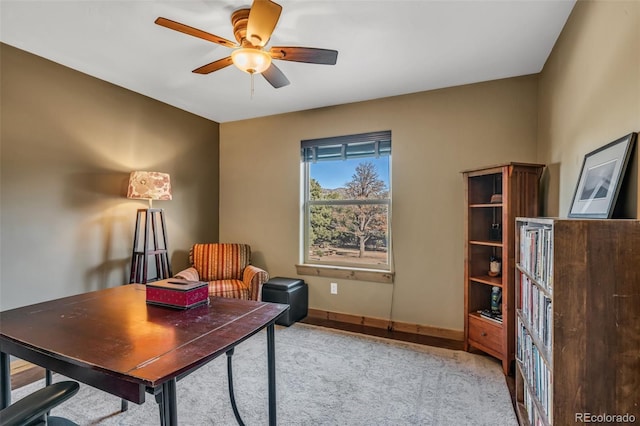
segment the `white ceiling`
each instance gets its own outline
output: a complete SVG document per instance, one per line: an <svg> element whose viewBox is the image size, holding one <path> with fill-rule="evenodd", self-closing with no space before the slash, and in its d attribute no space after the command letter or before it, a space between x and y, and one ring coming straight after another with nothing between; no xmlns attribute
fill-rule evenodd
<svg viewBox="0 0 640 426"><path fill-rule="evenodd" d="M193 74L192 69L229 55L231 49L155 25L154 20L160 16L192 26L234 41L230 19L233 10L250 6L250 0L188 1L130 0L126 1L64 0L29 1L0 0L0 40L5 43L220 123L237 120L366 100L535 73L541 70L574 5L575 0L430 1L336 0L277 0L283 7L281 17L268 46L300 46L339 50L336 66L276 61L292 84L276 90L260 76L256 77L253 99L250 90L250 76L231 66L208 75Z"/></svg>

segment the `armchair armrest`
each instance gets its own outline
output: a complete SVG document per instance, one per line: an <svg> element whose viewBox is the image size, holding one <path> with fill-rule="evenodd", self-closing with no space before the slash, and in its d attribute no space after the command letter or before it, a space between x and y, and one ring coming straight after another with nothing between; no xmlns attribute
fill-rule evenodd
<svg viewBox="0 0 640 426"><path fill-rule="evenodd" d="M189 267L189 268L183 270L174 275L175 278L178 278L190 281L200 281L199 274L197 270L193 267Z"/></svg>
<svg viewBox="0 0 640 426"><path fill-rule="evenodd" d="M248 265L244 270L243 275L243 282L249 287L250 291L250 296L249 294L251 300L261 300L261 289L263 284L269 279L269 275L266 271L262 269L252 265Z"/></svg>

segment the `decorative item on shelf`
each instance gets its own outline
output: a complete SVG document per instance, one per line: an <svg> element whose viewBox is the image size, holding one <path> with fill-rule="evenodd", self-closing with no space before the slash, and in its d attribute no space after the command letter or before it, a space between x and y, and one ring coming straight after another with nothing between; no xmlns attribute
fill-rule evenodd
<svg viewBox="0 0 640 426"><path fill-rule="evenodd" d="M616 204L637 135L636 133L631 133L585 155L580 175L576 187L571 207L568 214L569 218L594 218L609 219L613 217Z"/></svg>
<svg viewBox="0 0 640 426"><path fill-rule="evenodd" d="M490 203L495 204L502 203L502 194L494 194L491 196Z"/></svg>
<svg viewBox="0 0 640 426"><path fill-rule="evenodd" d="M127 198L148 200L150 206L145 209L138 209L134 234L130 275L130 283L136 282L145 284L150 281L155 281L170 278L172 274L168 256L167 238L164 209L152 208L152 200L172 200L170 174L157 172L135 171L130 174ZM149 278L149 257L153 257L155 270L155 277Z"/></svg>
<svg viewBox="0 0 640 426"><path fill-rule="evenodd" d="M500 275L501 273L501 260L493 256L490 259L490 264L489 262L490 267L488 273L488 275L492 277L496 277Z"/></svg>
<svg viewBox="0 0 640 426"><path fill-rule="evenodd" d="M489 240L492 241L501 241L502 237L502 228L500 223L492 223L489 232Z"/></svg>
<svg viewBox="0 0 640 426"><path fill-rule="evenodd" d="M484 309L478 311L481 317L491 320L498 323L502 324L502 314L500 313L494 313L489 309Z"/></svg>
<svg viewBox="0 0 640 426"><path fill-rule="evenodd" d="M492 288L491 297L491 313L494 314L500 314L501 312L502 292L501 288L497 286L493 286Z"/></svg>

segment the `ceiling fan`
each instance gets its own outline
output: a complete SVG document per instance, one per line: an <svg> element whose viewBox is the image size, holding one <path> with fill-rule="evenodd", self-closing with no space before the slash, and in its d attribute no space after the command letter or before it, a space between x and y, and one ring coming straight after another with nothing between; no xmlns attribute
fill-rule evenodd
<svg viewBox="0 0 640 426"><path fill-rule="evenodd" d="M337 60L338 51L334 50L304 47L291 47L277 46L271 47L268 51L264 49L270 38L277 24L283 7L270 0L254 0L250 9L243 8L232 13L231 17L234 33L237 43L218 36L160 16L154 21L158 25L234 49L230 56L210 63L193 70L194 73L207 74L224 68L232 64L251 75L260 74L276 89L288 85L289 81L282 71L273 63L272 59L316 64L335 65Z"/></svg>

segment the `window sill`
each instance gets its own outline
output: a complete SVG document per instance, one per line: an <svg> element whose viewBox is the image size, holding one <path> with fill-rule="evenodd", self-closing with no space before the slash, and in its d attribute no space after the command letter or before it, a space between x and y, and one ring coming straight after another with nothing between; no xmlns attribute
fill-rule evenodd
<svg viewBox="0 0 640 426"><path fill-rule="evenodd" d="M336 278L383 283L393 283L394 277L394 273L389 271L384 271L372 269L363 269L342 267L321 265L303 264L296 264L297 274L315 276Z"/></svg>

